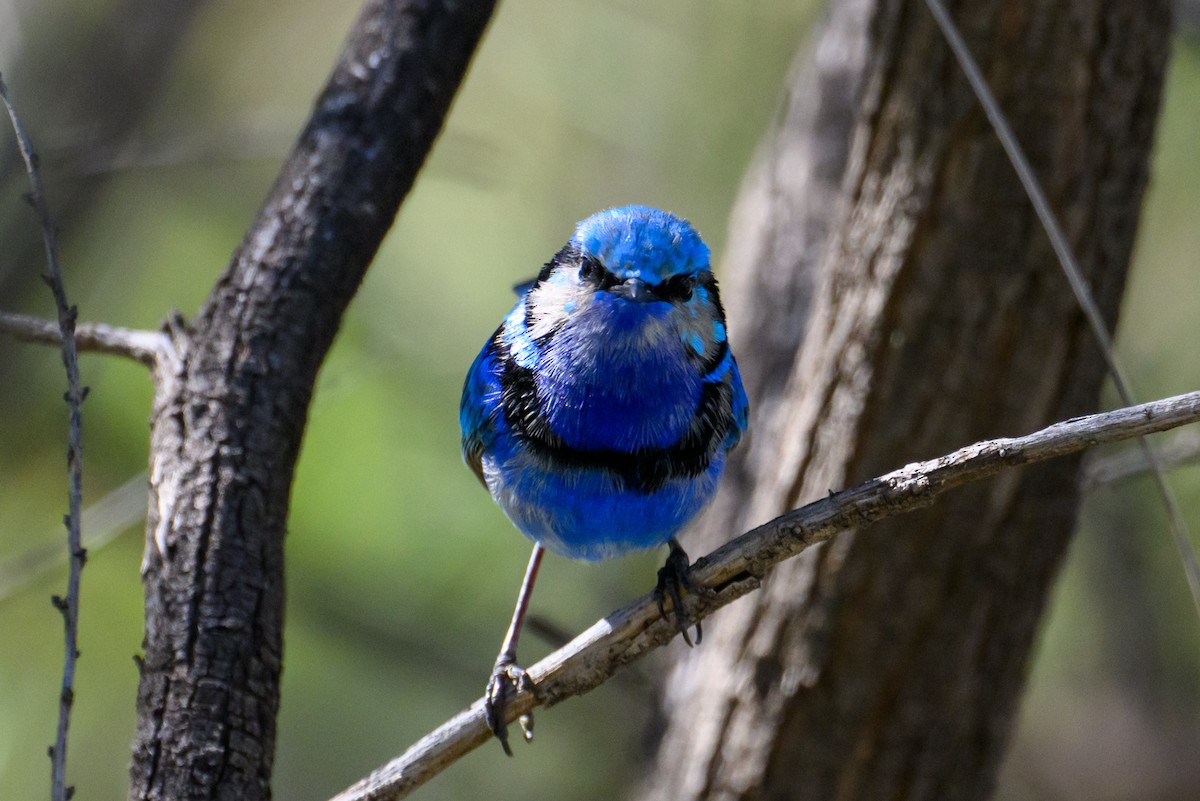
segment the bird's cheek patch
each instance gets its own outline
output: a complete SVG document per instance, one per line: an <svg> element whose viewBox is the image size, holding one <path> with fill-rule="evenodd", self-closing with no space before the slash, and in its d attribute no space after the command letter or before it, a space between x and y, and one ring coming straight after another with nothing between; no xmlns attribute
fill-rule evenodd
<svg viewBox="0 0 1200 801"><path fill-rule="evenodd" d="M529 295L527 302L531 313L529 336L536 341L551 335L565 324L570 316L581 313L591 304L593 292L586 288L571 284L552 282L545 282Z"/></svg>

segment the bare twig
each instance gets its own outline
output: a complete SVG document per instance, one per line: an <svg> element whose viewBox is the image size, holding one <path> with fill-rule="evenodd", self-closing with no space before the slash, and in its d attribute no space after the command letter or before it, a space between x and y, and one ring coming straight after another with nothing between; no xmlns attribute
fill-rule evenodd
<svg viewBox="0 0 1200 801"><path fill-rule="evenodd" d="M1084 463L1080 477L1080 488L1086 492L1094 490L1102 486L1119 483L1151 474L1153 469L1140 449L1133 449L1110 455L1092 454ZM1200 463L1200 429L1185 429L1156 449L1164 469L1171 469L1190 464Z"/></svg>
<svg viewBox="0 0 1200 801"><path fill-rule="evenodd" d="M65 784L67 741L74 695L74 673L78 655L77 644L80 576L86 557L81 541L80 528L81 511L82 405L87 392L80 382L75 334L77 308L68 304L57 257L56 237L33 149L9 96L5 82L0 75L0 94L10 119L30 184L30 199L40 222L47 266L44 278L54 297L68 386L65 398L69 408L68 468L69 480L69 510L65 520L70 557L67 597L53 596L52 601L64 618L65 651L56 739L50 750L52 765L52 801L65 801L73 795L73 788Z"/></svg>
<svg viewBox="0 0 1200 801"><path fill-rule="evenodd" d="M1075 453L1097 445L1132 438L1200 421L1200 391L1140 405L1064 421L1023 437L979 442L937 459L912 464L786 514L735 539L694 563L692 577L699 590L687 600L690 619L699 620L756 588L765 574L776 564L834 536L837 532L931 505L942 494L955 487L983 479L1010 468ZM536 689L518 694L506 709L510 721L538 706L550 705L597 687L625 665L671 640L678 631L673 621L661 619L654 597L649 594L604 618L566 645L528 670ZM404 797L490 737L481 699L409 748L403 754L335 797L332 801L393 801Z"/></svg>
<svg viewBox="0 0 1200 801"><path fill-rule="evenodd" d="M128 329L99 323L78 323L75 328L75 340L77 351L101 353L126 357L150 367L154 366L156 358L168 348L168 338L160 332ZM6 333L25 341L46 344L61 344L63 340L62 331L54 321L21 314L0 312L0 333Z"/></svg>
<svg viewBox="0 0 1200 801"><path fill-rule="evenodd" d="M954 22L941 0L926 0L926 4L954 54L1013 167L1049 239L1069 284L1101 350L1121 402L1128 407L1135 404L1134 394L1116 357L1113 341L1066 237L1033 170L1014 133ZM1148 441L1141 439L1139 445L1165 509L1171 534L1185 572L1196 613L1200 617L1200 562L1192 545L1186 523L1166 478L1165 470L1157 454Z"/></svg>

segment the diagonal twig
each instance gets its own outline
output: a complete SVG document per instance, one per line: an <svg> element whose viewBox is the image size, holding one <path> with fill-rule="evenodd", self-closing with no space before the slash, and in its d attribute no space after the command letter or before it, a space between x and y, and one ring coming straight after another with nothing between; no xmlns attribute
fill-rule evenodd
<svg viewBox="0 0 1200 801"><path fill-rule="evenodd" d="M0 75L0 97L7 111L25 167L30 185L30 201L39 219L48 270L43 277L52 292L57 311L57 320L68 387L65 398L69 408L68 463L69 487L69 510L64 519L70 556L66 599L56 595L51 598L64 618L65 650L56 738L49 752L52 764L52 801L68 801L75 789L66 784L67 739L74 696L74 680L76 661L79 655L77 648L80 578L87 555L81 544L80 524L82 497L82 404L87 392L80 382L75 334L77 308L68 304L57 256L56 237L32 145L9 96L6 84Z"/></svg>
<svg viewBox="0 0 1200 801"><path fill-rule="evenodd" d="M77 323L75 327L75 347L80 352L92 352L123 356L153 368L157 359L168 347L168 338L161 332L129 329L100 323ZM61 344L63 340L62 331L54 321L23 314L0 312L0 333L6 333L24 341L46 344Z"/></svg>
<svg viewBox="0 0 1200 801"><path fill-rule="evenodd" d="M1004 470L1078 452L1097 445L1133 438L1200 421L1200 391L1061 422L1026 436L980 442L933 460L912 464L790 512L732 540L693 565L692 577L699 591L686 602L690 618L697 621L758 587L763 576L776 564L834 536L838 531L860 528L871 522L928 506L950 489L994 475ZM536 689L517 694L506 710L510 721L539 706L550 705L598 687L625 665L670 641L678 633L673 620L662 620L653 597L649 593L623 609L617 610L529 669ZM397 757L335 797L332 801L393 801L404 797L491 737L480 699Z"/></svg>

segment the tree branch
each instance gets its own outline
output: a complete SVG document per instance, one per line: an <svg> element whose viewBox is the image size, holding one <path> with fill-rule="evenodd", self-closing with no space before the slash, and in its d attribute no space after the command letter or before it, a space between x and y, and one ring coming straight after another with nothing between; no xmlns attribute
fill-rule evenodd
<svg viewBox="0 0 1200 801"><path fill-rule="evenodd" d="M157 358L169 347L169 339L160 332L128 329L99 323L78 323L75 327L75 345L79 352L93 352L120 356L135 360L149 367L154 367ZM0 312L0 333L6 333L28 342L46 344L62 344L63 335L56 322L28 315Z"/></svg>
<svg viewBox="0 0 1200 801"><path fill-rule="evenodd" d="M435 139L493 10L492 0L367 0L304 129L240 247L198 314L187 324L169 323L170 357L156 366L151 432L150 500L143 574L147 615L130 780L130 799L223 798L256 801L270 799L283 646L284 541L293 476L317 373L336 335L344 313Z"/></svg>
<svg viewBox="0 0 1200 801"><path fill-rule="evenodd" d="M914 463L790 512L732 540L694 563L692 577L698 589L686 602L692 620L699 620L758 587L763 577L775 565L847 529L857 529L875 521L932 505L939 496L954 488L990 477L1007 469L1071 454L1099 445L1137 437L1200 421L1200 391L1058 423L1026 436L983 441L933 460ZM517 695L507 708L509 722L539 706L548 706L598 687L622 667L674 638L677 630L672 620L663 620L650 594L598 621L570 643L528 669L536 688ZM335 797L332 801L393 801L404 797L491 737L481 699L413 745L403 754Z"/></svg>
<svg viewBox="0 0 1200 801"><path fill-rule="evenodd" d="M81 545L80 525L82 500L82 405L87 392L80 382L76 337L77 309L68 302L58 261L55 231L31 142L9 96L6 84L0 75L0 97L7 111L18 145L30 186L30 200L40 223L47 268L44 280L52 292L57 312L57 325L67 382L67 391L64 398L69 408L68 456L69 510L64 520L70 557L66 598L52 595L52 602L63 618L65 647L55 742L48 751L52 764L51 791L53 801L68 801L75 789L66 785L66 753L74 691L75 666L79 653L77 648L80 580L87 553Z"/></svg>

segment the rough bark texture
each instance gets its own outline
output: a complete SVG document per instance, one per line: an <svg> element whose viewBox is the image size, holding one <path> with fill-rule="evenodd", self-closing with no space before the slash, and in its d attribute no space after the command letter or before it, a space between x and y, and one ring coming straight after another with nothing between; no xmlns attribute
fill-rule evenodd
<svg viewBox="0 0 1200 801"><path fill-rule="evenodd" d="M817 38L801 51L793 66L781 117L766 138L749 169L731 219L728 251L725 256L723 290L734 340L744 345L738 348L739 367L753 407L752 439L761 421L774 417L780 405L790 402L785 388L808 317L818 264L835 219L868 52L868 21L876 0L838 0L830 5L830 17ZM751 448L744 446L733 453L709 519L737 524L740 509L757 479L746 458ZM708 545L716 545L733 529L708 535Z"/></svg>
<svg viewBox="0 0 1200 801"><path fill-rule="evenodd" d="M250 231L195 321L168 326L176 355L158 363L152 424L151 497L144 571L146 606L145 656L138 698L138 722L131 771L131 799L260 799L269 798L282 648L283 546L290 485L315 377L345 309L434 140L492 10L493 3L369 0L305 130Z"/></svg>
<svg viewBox="0 0 1200 801"><path fill-rule="evenodd" d="M729 487L701 536L722 538L867 476L980 439L1022 433L1096 408L1103 364L1033 212L921 0L880 0L866 17L837 10L831 24L867 27L835 34L847 42L868 36L859 104L838 202L798 210L769 203L762 213L819 231L823 214L829 222L808 304L804 337L783 381L752 373L761 366L747 358L748 383L763 390L739 481ZM643 797L693 799L970 799L987 797L1011 725L1036 627L1075 519L1076 459L1011 472L954 494L930 510L844 536L772 573L765 588L716 616L701 647L685 655L667 681L666 725ZM951 9L1042 179L1110 325L1115 319L1138 216L1169 41L1170 15L1166 0L963 0ZM795 269L795 261L774 259L769 248L739 245L732 254L760 253L757 265L726 264L738 316L780 306L778 272ZM738 327L733 333L740 352L754 350Z"/></svg>

